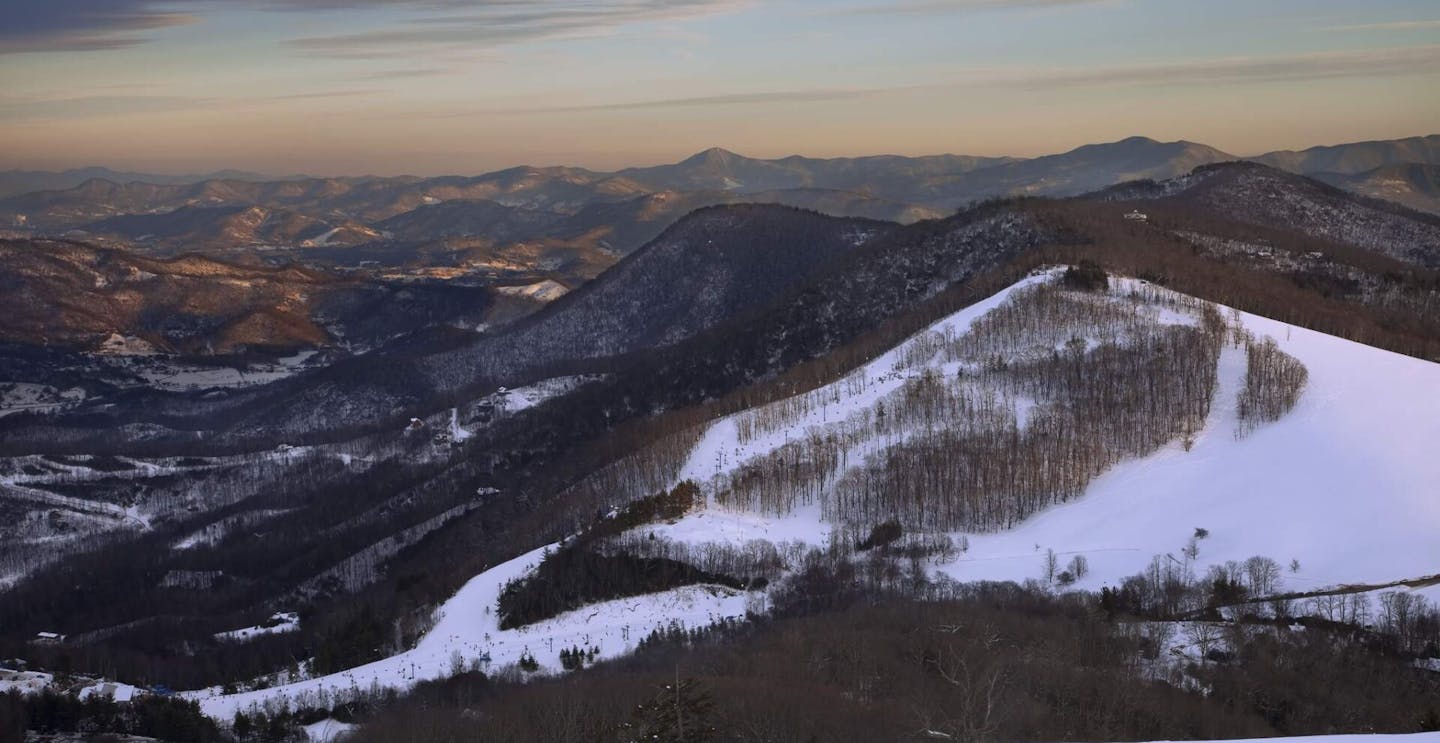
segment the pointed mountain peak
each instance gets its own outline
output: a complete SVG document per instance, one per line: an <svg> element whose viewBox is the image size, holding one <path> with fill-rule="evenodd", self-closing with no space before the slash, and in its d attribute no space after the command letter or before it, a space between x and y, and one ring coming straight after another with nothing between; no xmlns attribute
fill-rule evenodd
<svg viewBox="0 0 1440 743"><path fill-rule="evenodd" d="M744 158L736 153L719 147L713 147L696 154L682 161L681 165L723 165Z"/></svg>

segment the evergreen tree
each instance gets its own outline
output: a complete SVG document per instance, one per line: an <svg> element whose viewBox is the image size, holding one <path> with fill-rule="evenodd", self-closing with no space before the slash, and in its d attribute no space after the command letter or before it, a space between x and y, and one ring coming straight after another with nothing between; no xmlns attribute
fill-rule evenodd
<svg viewBox="0 0 1440 743"><path fill-rule="evenodd" d="M656 741L660 743L692 743L716 740L718 736L712 720L713 703L710 695L697 680L687 678L662 687L653 698L637 706L628 722L622 724L621 737L625 740Z"/></svg>

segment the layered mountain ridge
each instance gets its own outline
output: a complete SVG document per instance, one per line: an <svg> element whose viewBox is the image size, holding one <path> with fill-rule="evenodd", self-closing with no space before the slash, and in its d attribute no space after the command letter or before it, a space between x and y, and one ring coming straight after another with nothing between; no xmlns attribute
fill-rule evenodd
<svg viewBox="0 0 1440 743"><path fill-rule="evenodd" d="M179 183L121 182L93 178L71 189L31 192L0 200L0 219L48 232L72 229L142 243L157 233L184 234L181 226L150 230L105 220L118 215L151 215L156 226L167 215L182 225L191 214L178 211L185 207L245 206L296 212L308 220L352 222L383 232L377 223L445 201L489 201L506 206L546 212L553 217L572 216L591 204L616 203L659 192L710 193L707 203L733 202L739 194L756 195L760 200L821 209L839 216L884 217L904 222L931 217L975 200L1016 195L1069 196L1131 180L1173 178L1204 164L1242 159L1203 144L1132 137L1112 143L1085 145L1065 153L1028 159L946 155L923 157L882 156L824 159L795 156L761 161L715 147L674 164L626 169L610 173L563 167L518 167L477 176L291 179L269 182L235 179ZM1436 136L1381 142L1369 142L1263 155L1250 160L1303 174L1331 173L1352 177L1382 166L1436 163ZM488 232L503 233L505 215L494 215L494 222L473 216L469 222L438 230L408 230L406 240L467 236L496 238ZM257 238L246 234L222 238L202 232L189 235L187 249L234 248L260 244ZM819 192L842 192L850 196L821 198ZM300 246L295 235L284 244Z"/></svg>

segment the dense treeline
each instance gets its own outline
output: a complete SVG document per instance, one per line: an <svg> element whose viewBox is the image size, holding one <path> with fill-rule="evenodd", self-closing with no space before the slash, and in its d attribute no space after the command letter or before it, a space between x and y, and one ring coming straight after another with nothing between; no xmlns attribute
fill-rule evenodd
<svg viewBox="0 0 1440 743"><path fill-rule="evenodd" d="M1321 628L1293 633L1273 625L1245 625L1226 660L1184 659L1168 652L1177 635L1157 633L1144 624L1114 622L1086 594L1052 595L1007 584L959 589L951 599L918 603L895 596L864 598L699 638L649 644L638 656L605 663L564 678L517 683L473 674L418 688L411 698L383 710L359 732L358 741L498 741L635 740L634 730L655 730L662 740L901 740L948 739L977 741L1213 739L1346 732L1414 732L1440 723L1440 678ZM820 598L834 596L817 577L810 586ZM681 719L695 737L675 735Z"/></svg>
<svg viewBox="0 0 1440 743"><path fill-rule="evenodd" d="M196 703L152 695L142 695L128 703L118 703L108 698L98 696L83 700L47 690L25 696L16 691L0 695L0 741L24 741L26 731L38 733L78 732L97 736L91 739L103 740L103 734L120 734L140 736L178 743L217 743L229 739L212 720L202 715Z"/></svg>
<svg viewBox="0 0 1440 743"><path fill-rule="evenodd" d="M645 498L639 499L609 513L602 514L590 527L578 535L574 543L584 545L609 536L617 535L643 525L663 521L675 521L704 504L704 498L697 483L688 480L679 483L670 489Z"/></svg>
<svg viewBox="0 0 1440 743"><path fill-rule="evenodd" d="M499 627L508 629L536 622L595 602L662 591L686 585L713 584L739 589L746 584L739 578L705 570L688 563L666 557L642 556L614 550L604 552L594 549L596 541L654 521L679 519L699 503L699 488L693 482L683 482L668 492L637 501L623 510L602 516L591 528L546 554L534 571L505 585L498 599Z"/></svg>
<svg viewBox="0 0 1440 743"><path fill-rule="evenodd" d="M1367 591L1358 588L1307 592L1287 591L1284 587L1284 569L1275 560L1262 556L1210 566L1203 575L1196 575L1191 564L1197 548L1193 540L1183 551L1181 561L1168 555L1155 557L1145 571L1125 579L1116 589L1105 587L1099 595L1099 607L1112 616L1132 616L1163 620L1198 618L1213 621L1238 618L1279 622L1298 621L1344 629L1356 636L1363 636L1368 644L1402 655L1440 658L1440 608L1420 594L1403 590Z"/></svg>
<svg viewBox="0 0 1440 743"><path fill-rule="evenodd" d="M1325 632L1308 630L1300 632L1245 632L1234 653L1235 663L1200 663L1193 676L1210 690L1212 699L1230 709L1251 711L1276 731L1305 734L1344 731L1393 730L1397 732L1440 732L1440 707L1434 672L1406 668L1394 658L1352 642L1337 642Z"/></svg>
<svg viewBox="0 0 1440 743"><path fill-rule="evenodd" d="M320 634L309 669L316 675L330 674L377 660L401 649L394 646L391 640L391 629L389 623L378 617L373 608L367 605L361 607L345 620L335 623Z"/></svg>
<svg viewBox="0 0 1440 743"><path fill-rule="evenodd" d="M638 557L659 558L692 566L708 573L741 578L748 587L761 587L783 575L788 566L800 564L809 548L798 543L778 544L762 539L751 540L741 547L713 542L697 544L669 539L643 529L626 533L606 540L595 547L598 552L609 555L625 554Z"/></svg>
<svg viewBox="0 0 1440 743"><path fill-rule="evenodd" d="M657 592L692 584L716 584L738 589L743 587L742 581L732 577L703 571L684 563L663 558L641 558L625 554L603 555L585 549L563 548L547 556L532 574L506 585L499 599L500 628L510 629L546 619L596 602Z"/></svg>

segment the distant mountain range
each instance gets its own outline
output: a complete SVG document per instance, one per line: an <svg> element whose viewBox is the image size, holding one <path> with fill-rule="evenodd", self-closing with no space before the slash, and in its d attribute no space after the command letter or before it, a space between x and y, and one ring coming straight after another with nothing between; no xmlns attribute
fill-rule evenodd
<svg viewBox="0 0 1440 743"><path fill-rule="evenodd" d="M60 171L16 170L0 171L0 198L41 190L59 190L72 188L92 179L101 179L117 183L140 182L159 184L188 184L211 180L242 180L255 181L300 179L305 176L292 176L281 178L239 170L227 169L204 174L174 175L112 170L104 167L87 167Z"/></svg>
<svg viewBox="0 0 1440 743"><path fill-rule="evenodd" d="M721 148L711 148L674 164L624 169L609 173L571 167L516 167L475 176L314 178L299 175L276 178L234 169L199 175L158 175L93 167L62 171L0 171L0 198L39 191L64 191L97 179L115 185L135 184L186 186L218 181L241 181L255 184L305 182L303 190L232 186L168 192L161 200L248 198L258 204L269 199L291 199L295 205L316 198L349 196L336 206L357 208L354 202L405 191L407 186L426 191L431 198L492 198L500 202L561 205L576 198L617 197L659 191L723 191L749 193L798 189L816 189L851 192L893 201L950 209L955 199L1021 194L1063 196L1101 188L1125 180L1173 177L1207 163L1246 159L1296 173L1357 175L1385 166L1415 163L1440 164L1440 135L1276 151L1243 158L1203 144L1185 141L1163 142L1137 136L1115 142L1085 145L1064 153L1033 158L944 155L913 157L889 155L826 159L797 156L766 160L747 157ZM403 197L392 204L369 204L368 208L407 208ZM445 195L447 189L466 192Z"/></svg>
<svg viewBox="0 0 1440 743"><path fill-rule="evenodd" d="M749 193L804 188L846 191L897 201L924 201L915 197L917 185L950 178L960 174L1014 162L1015 158L994 158L947 155L921 157L879 156L852 158L819 159L794 156L773 160L752 159L720 148L712 148L675 164L622 170L616 176L659 190L717 190Z"/></svg>
<svg viewBox="0 0 1440 743"><path fill-rule="evenodd" d="M1408 163L1440 164L1440 134L1392 140L1360 142L1330 146L1319 146L1300 151L1276 151L1249 159L1274 167L1292 172L1305 174L1322 173L1359 174L1385 166Z"/></svg>
<svg viewBox="0 0 1440 743"><path fill-rule="evenodd" d="M1132 137L1032 159L953 156L754 159L715 147L673 164L602 172L570 167L518 167L475 176L264 179L253 174L227 173L222 177L155 177L90 168L58 174L10 174L12 184L34 175L30 182L81 183L0 198L0 219L30 235L70 237L140 248L160 257L194 251L249 256L262 247L269 261L298 260L320 266L362 261L394 266L426 263L528 272L559 270L571 279L585 279L642 245L690 210L718 204L752 202L790 205L841 217L862 217L903 223L938 218L965 204L996 197L1077 195L1129 181L1172 179L1201 166L1241 159L1203 144ZM1440 210L1434 171L1440 156L1440 135L1381 142L1369 142L1263 154L1252 161L1317 178L1341 188L1426 211ZM334 249L364 245L368 249L347 254Z"/></svg>
<svg viewBox="0 0 1440 743"><path fill-rule="evenodd" d="M1417 210L1440 214L1440 165L1433 162L1408 162L1387 164L1365 172L1354 174L1326 172L1313 174L1314 178L1352 192L1401 204Z"/></svg>

